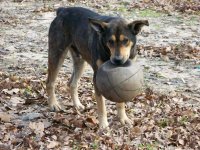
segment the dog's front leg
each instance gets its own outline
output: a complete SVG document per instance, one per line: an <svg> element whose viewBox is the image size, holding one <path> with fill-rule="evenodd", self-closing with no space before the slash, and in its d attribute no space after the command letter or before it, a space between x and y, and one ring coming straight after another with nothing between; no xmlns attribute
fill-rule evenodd
<svg viewBox="0 0 200 150"><path fill-rule="evenodd" d="M132 121L127 117L125 110L125 103L116 103L117 110L117 114L120 120L120 121L123 125L127 123L127 124L132 125Z"/></svg>
<svg viewBox="0 0 200 150"><path fill-rule="evenodd" d="M107 117L107 113L106 109L105 100L103 96L96 91L95 92L95 96L97 103L98 118L99 122L99 126L100 128L104 128L108 127L109 123L108 125Z"/></svg>
<svg viewBox="0 0 200 150"><path fill-rule="evenodd" d="M108 127L109 123L108 125L107 117L107 114L105 102L105 99L98 90L96 86L96 72L97 70L95 69L94 68L96 68L95 66L93 69L94 69L94 71L93 81L95 90L95 96L97 103L97 110L98 114L99 126L100 128L104 128ZM97 68L98 68L102 65L103 62L99 59L96 61Z"/></svg>

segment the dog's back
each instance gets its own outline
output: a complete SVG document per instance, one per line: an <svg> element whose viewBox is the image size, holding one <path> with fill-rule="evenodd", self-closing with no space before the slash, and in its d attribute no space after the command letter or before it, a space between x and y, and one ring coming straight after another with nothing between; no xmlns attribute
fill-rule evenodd
<svg viewBox="0 0 200 150"><path fill-rule="evenodd" d="M67 43L69 40L73 48L77 50L78 54L80 54L88 63L92 65L91 58L91 51L96 49L96 46L95 48L91 47L97 42L99 42L97 33L92 31L90 27L89 19L93 19L100 20L107 22L117 17L104 16L100 15L99 14L87 9L80 7L72 7L64 8L62 7L57 9L57 13L56 11L57 16L52 23L50 29L49 33L51 33L55 32L54 26L59 23L60 28L59 29L62 33L58 34L60 35L64 34L65 38L67 38ZM57 29L57 35L59 31ZM54 36L49 36L49 38L50 38ZM106 59L109 59L109 55L108 58Z"/></svg>
<svg viewBox="0 0 200 150"><path fill-rule="evenodd" d="M75 7L71 8L72 7L66 8L62 8L62 7L57 10L57 18L61 19L63 23L63 27L64 27L66 32L71 33L72 36L76 34L77 33L81 33L88 30L88 18L96 18L100 16L100 15L90 10L83 8L79 7Z"/></svg>

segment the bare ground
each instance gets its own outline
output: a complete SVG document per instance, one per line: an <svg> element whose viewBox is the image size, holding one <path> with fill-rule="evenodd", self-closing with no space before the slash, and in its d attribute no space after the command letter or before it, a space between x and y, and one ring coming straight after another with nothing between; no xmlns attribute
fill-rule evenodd
<svg viewBox="0 0 200 150"><path fill-rule="evenodd" d="M138 9L132 8L130 2L116 2L108 3L100 1L92 2L80 2L72 3L63 1L59 2L52 1L44 3L38 1L14 3L12 1L0 2L0 73L0 149L78 149L82 148L89 149L185 149L200 149L200 73L200 18L198 15L183 13L172 11L170 13L149 9ZM108 116L110 125L110 129L105 131L98 129L98 124L96 110L96 103L93 96L92 79L92 72L89 65L81 80L79 95L83 103L86 107L86 110L79 112L73 108L66 87L72 69L70 56L68 57L60 72L57 87L57 94L66 111L62 113L50 112L47 106L45 89L45 85L47 65L47 36L50 23L55 16L55 9L61 6L67 6L71 5L88 7L101 13L112 15L120 15L128 20L143 19L148 19L150 23L150 27L145 27L142 32L138 37L138 60L144 67L145 77L145 81L147 89L145 93L131 102L127 103L127 113L134 123L133 127L123 126L118 122L114 103L107 101Z"/></svg>

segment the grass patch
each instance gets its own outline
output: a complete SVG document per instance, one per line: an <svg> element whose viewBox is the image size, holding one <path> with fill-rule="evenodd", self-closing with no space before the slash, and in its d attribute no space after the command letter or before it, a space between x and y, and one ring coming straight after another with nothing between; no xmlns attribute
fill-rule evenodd
<svg viewBox="0 0 200 150"><path fill-rule="evenodd" d="M198 18L195 16L191 16L190 18L185 21L186 25L196 25L198 22Z"/></svg>
<svg viewBox="0 0 200 150"><path fill-rule="evenodd" d="M139 16L142 17L159 17L163 15L163 14L158 12L154 10L148 9L143 9L145 10L140 10L138 13Z"/></svg>
<svg viewBox="0 0 200 150"><path fill-rule="evenodd" d="M127 12L127 8L123 5L121 7L120 5L117 9L118 11L122 13Z"/></svg>
<svg viewBox="0 0 200 150"><path fill-rule="evenodd" d="M182 116L179 121L181 125L185 125L189 120L187 116Z"/></svg>
<svg viewBox="0 0 200 150"><path fill-rule="evenodd" d="M161 119L158 123L159 127L160 127L164 128L168 126L169 122L169 120L164 118L165 119Z"/></svg>
<svg viewBox="0 0 200 150"><path fill-rule="evenodd" d="M158 24L154 24L155 29L161 29L161 26Z"/></svg>
<svg viewBox="0 0 200 150"><path fill-rule="evenodd" d="M99 144L97 140L96 140L91 144L91 148L94 150L98 150L99 148Z"/></svg>
<svg viewBox="0 0 200 150"><path fill-rule="evenodd" d="M150 143L147 143L143 144L139 144L138 147L139 149L144 150L156 150L157 148L156 149L156 144L155 143L151 144Z"/></svg>
<svg viewBox="0 0 200 150"><path fill-rule="evenodd" d="M189 26L194 25L196 25L198 22L198 17L194 15L195 16L191 16L187 18L183 18L182 16L178 16L176 17L176 21L179 23L183 23Z"/></svg>

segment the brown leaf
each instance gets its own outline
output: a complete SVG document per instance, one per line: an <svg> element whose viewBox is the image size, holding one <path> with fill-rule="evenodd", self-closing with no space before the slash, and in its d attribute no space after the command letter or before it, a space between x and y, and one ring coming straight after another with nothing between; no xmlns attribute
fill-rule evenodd
<svg viewBox="0 0 200 150"><path fill-rule="evenodd" d="M85 126L83 120L76 119L78 120L73 120L72 123L75 127L82 128L86 127Z"/></svg>
<svg viewBox="0 0 200 150"><path fill-rule="evenodd" d="M131 129L131 130L133 134L137 135L141 135L142 131L140 128L141 127L136 126Z"/></svg>
<svg viewBox="0 0 200 150"><path fill-rule="evenodd" d="M11 115L6 113L0 112L0 120L4 122L10 122L11 118Z"/></svg>
<svg viewBox="0 0 200 150"><path fill-rule="evenodd" d="M29 124L29 128L30 128L38 135L40 136L38 137L42 137L44 134L43 130L44 132L44 123L42 122L37 122L39 123L34 122L30 122Z"/></svg>
<svg viewBox="0 0 200 150"><path fill-rule="evenodd" d="M89 117L85 120L88 122L94 124L98 124L98 119L97 121L96 117L91 117L93 116Z"/></svg>
<svg viewBox="0 0 200 150"><path fill-rule="evenodd" d="M63 122L64 125L69 126L70 126L70 123L68 119L64 119Z"/></svg>
<svg viewBox="0 0 200 150"><path fill-rule="evenodd" d="M40 145L34 140L27 137L23 139L24 148L25 146L26 148L30 147L30 149L39 149L40 147Z"/></svg>

